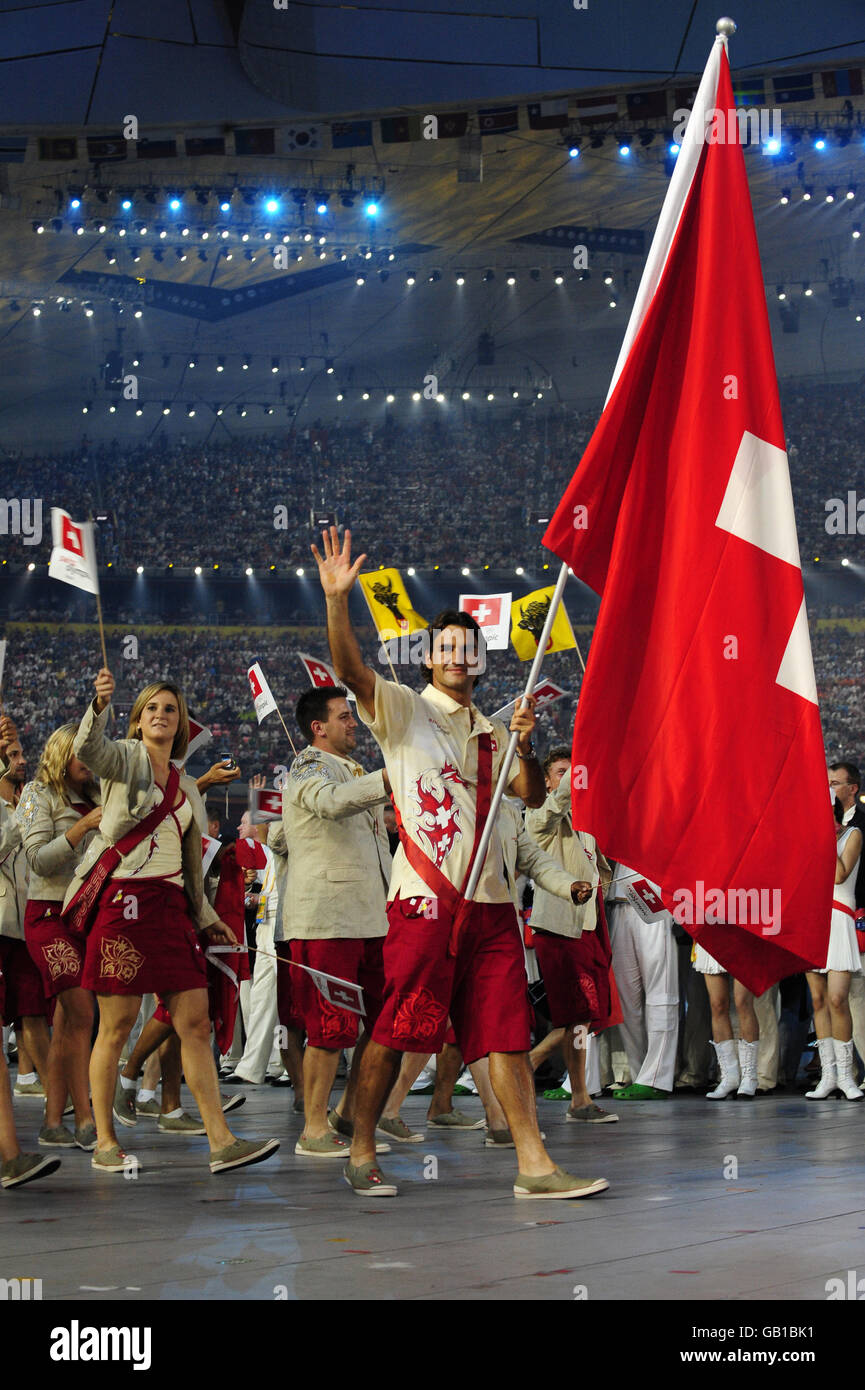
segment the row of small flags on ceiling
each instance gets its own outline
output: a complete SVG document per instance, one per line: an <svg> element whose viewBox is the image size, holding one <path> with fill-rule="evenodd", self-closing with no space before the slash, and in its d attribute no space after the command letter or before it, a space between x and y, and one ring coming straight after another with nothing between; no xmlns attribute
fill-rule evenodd
<svg viewBox="0 0 865 1390"><path fill-rule="evenodd" d="M379 118L255 128L127 140L121 135L76 136L0 136L0 162L24 162L28 157L44 161L84 161L92 163L205 156L262 156L374 145L374 125L379 126L379 144L397 144L423 139L424 117L420 112ZM503 135L523 128L531 130L560 129L575 119L587 126L611 125L618 120L667 119L692 104L697 85L692 86L539 101L524 106L513 104L477 109L477 131L482 135ZM733 83L736 106L744 107L841 99L863 95L863 69L845 68L815 73L804 73L768 78L749 78ZM450 111L437 114L437 139L458 138L468 133L473 113Z"/></svg>

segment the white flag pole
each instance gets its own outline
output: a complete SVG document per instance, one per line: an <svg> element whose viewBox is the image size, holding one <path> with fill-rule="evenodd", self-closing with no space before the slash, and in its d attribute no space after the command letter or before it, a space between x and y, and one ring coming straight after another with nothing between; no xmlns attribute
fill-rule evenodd
<svg viewBox="0 0 865 1390"><path fill-rule="evenodd" d="M512 732L497 784L494 790L489 812L464 896L467 901L471 901L481 873L500 804L508 783L508 776L515 754L519 733ZM543 658L567 579L569 571L567 564L562 564L542 632L538 641L538 647L525 686L523 698L531 696L537 683Z"/></svg>

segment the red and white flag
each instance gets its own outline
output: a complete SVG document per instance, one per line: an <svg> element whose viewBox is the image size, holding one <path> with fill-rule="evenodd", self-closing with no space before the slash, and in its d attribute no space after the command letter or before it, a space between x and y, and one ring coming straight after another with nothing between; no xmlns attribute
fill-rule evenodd
<svg viewBox="0 0 865 1390"><path fill-rule="evenodd" d="M75 523L63 509L51 507L52 547L48 571L49 576L93 594L99 592L92 522Z"/></svg>
<svg viewBox="0 0 865 1390"><path fill-rule="evenodd" d="M302 663L311 685L318 688L340 685L333 667L326 662L310 655L298 652L297 654ZM347 698L354 701L357 697L351 691L347 691Z"/></svg>
<svg viewBox="0 0 865 1390"><path fill-rule="evenodd" d="M538 682L533 691L536 701L536 713L571 693L550 680L545 679ZM516 706L516 700L514 700L488 717L508 723L514 714Z"/></svg>
<svg viewBox="0 0 865 1390"><path fill-rule="evenodd" d="M460 595L459 609L475 618L481 630L488 650L507 650L509 645L512 597L511 592L485 595L469 594Z"/></svg>
<svg viewBox="0 0 865 1390"><path fill-rule="evenodd" d="M206 877L217 853L222 847L222 842L218 839L202 834L202 875Z"/></svg>
<svg viewBox="0 0 865 1390"><path fill-rule="evenodd" d="M269 821L280 820L282 816L282 791L264 787L249 787L249 807L250 819L253 824L259 824Z"/></svg>
<svg viewBox="0 0 865 1390"><path fill-rule="evenodd" d="M710 113L736 112L725 42L718 38L701 81L601 418L543 541L602 597L573 732L574 758L588 773L573 790L574 825L593 833L608 857L639 866L659 884L671 909L698 897L698 884L725 896L721 924L696 921L687 929L736 977L758 993L782 977L826 962L836 854L832 817L826 802L825 762L790 485L763 281L744 162L733 115L720 141Z"/></svg>
<svg viewBox="0 0 865 1390"><path fill-rule="evenodd" d="M190 717L189 722L189 740L186 752L182 760L175 759L171 760L180 768L184 767L193 753L211 741L212 737L211 731Z"/></svg>
<svg viewBox="0 0 865 1390"><path fill-rule="evenodd" d="M260 664L255 662L248 670L248 676L254 703L254 707L259 725L265 717L276 710L277 706L269 687Z"/></svg>

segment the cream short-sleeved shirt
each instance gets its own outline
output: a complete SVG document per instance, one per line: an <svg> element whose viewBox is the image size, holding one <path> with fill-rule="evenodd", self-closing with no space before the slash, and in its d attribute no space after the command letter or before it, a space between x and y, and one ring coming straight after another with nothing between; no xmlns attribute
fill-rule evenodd
<svg viewBox="0 0 865 1390"><path fill-rule="evenodd" d="M406 833L459 891L463 887L475 839L477 792L478 734L488 731L492 740L492 785L494 789L510 736L503 722L489 720L473 705L468 709L430 684L420 693L384 679L377 672L374 695L375 720L358 699L358 717L367 725L381 747L399 813ZM507 903L512 899L505 875L502 841L496 823L473 901L491 903ZM430 888L409 865L402 844L396 852L387 899L430 896ZM519 773L518 765L512 769L512 781Z"/></svg>

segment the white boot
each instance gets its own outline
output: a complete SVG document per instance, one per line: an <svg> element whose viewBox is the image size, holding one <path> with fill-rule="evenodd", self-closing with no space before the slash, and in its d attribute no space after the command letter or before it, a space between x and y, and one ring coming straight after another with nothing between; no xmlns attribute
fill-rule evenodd
<svg viewBox="0 0 865 1390"><path fill-rule="evenodd" d="M757 1064L758 1042L749 1042L739 1039L738 1044L738 1053L741 1076L741 1081L737 1093L739 1097L753 1098L757 1089Z"/></svg>
<svg viewBox="0 0 865 1390"><path fill-rule="evenodd" d="M729 1040L719 1043L711 1042L715 1049L721 1071L721 1077L715 1089L707 1093L707 1099L723 1099L736 1092L741 1080L735 1040Z"/></svg>
<svg viewBox="0 0 865 1390"><path fill-rule="evenodd" d="M837 1076L834 1047L832 1038L818 1039L818 1049L821 1065L821 1080L813 1090L806 1093L806 1099L823 1099L832 1095L837 1086Z"/></svg>
<svg viewBox="0 0 865 1390"><path fill-rule="evenodd" d="M865 1099L863 1093L855 1083L853 1076L853 1041L844 1042L834 1039L833 1043L837 1075L837 1086L848 1100L856 1100Z"/></svg>

